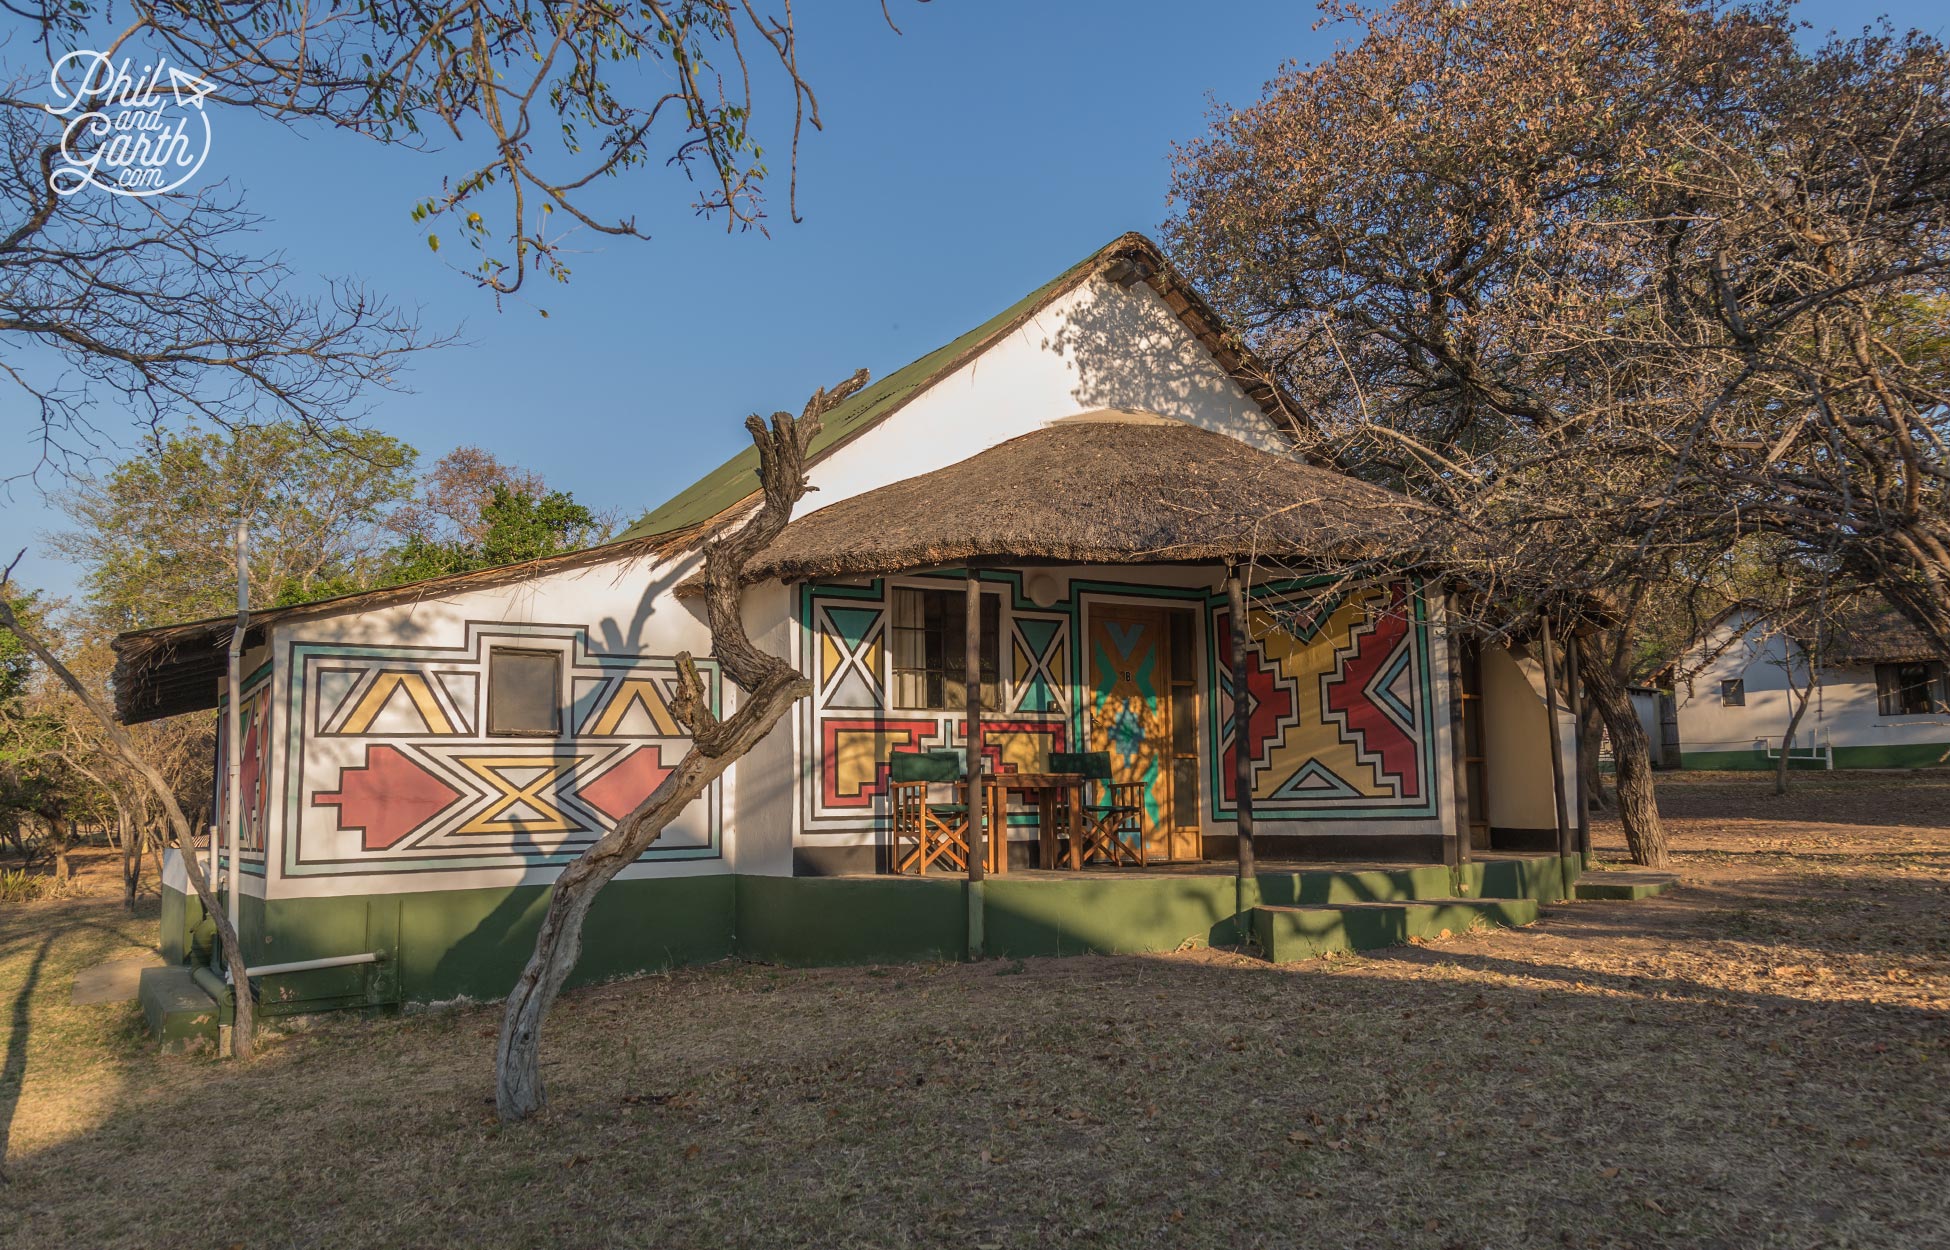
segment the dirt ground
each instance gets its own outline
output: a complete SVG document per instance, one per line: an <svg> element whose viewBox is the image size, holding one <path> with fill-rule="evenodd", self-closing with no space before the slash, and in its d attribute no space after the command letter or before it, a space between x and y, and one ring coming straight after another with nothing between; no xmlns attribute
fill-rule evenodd
<svg viewBox="0 0 1950 1250"><path fill-rule="evenodd" d="M1551 907L1536 927L1280 968L1227 952L812 971L728 964L611 984L566 996L546 1039L553 1108L534 1123L497 1128L489 1105L494 1008L464 1007L371 1021L340 1018L272 1038L251 1067L155 1055L133 1005L70 1006L74 972L154 944L154 912L129 918L113 895L0 906L1 1240L9 1246L581 1246L1860 1247L1950 1245L1950 774L1802 777L1785 801L1754 776L1682 776L1662 787L1684 887L1652 901ZM1622 858L1617 830L1599 825L1600 851ZM113 866L87 865L113 891Z"/></svg>

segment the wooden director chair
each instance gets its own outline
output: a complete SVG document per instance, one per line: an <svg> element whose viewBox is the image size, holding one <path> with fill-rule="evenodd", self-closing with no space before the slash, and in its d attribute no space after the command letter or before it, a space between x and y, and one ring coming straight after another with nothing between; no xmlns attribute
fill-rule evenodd
<svg viewBox="0 0 1950 1250"><path fill-rule="evenodd" d="M963 768L965 757L961 752L939 751L922 753L896 753L890 757L889 805L892 818L892 859L895 872L925 875L930 867L940 866L956 872L967 872L969 857L969 824ZM985 787L990 868L994 867L1006 838L1006 793L998 786ZM951 786L960 797L955 801L932 801L929 796L932 788Z"/></svg>
<svg viewBox="0 0 1950 1250"><path fill-rule="evenodd" d="M1080 860L1086 862L1098 855L1114 866L1130 865L1144 867L1147 861L1142 824L1143 783L1113 781L1109 752L1051 752L1050 771L1080 775L1086 786L1073 797L1066 791L1058 803L1080 802L1079 819L1071 826L1066 811L1059 811L1060 827L1070 826L1080 830Z"/></svg>

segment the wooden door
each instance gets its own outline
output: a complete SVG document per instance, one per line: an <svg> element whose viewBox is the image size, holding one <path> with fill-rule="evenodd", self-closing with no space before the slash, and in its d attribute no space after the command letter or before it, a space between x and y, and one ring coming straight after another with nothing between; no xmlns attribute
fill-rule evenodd
<svg viewBox="0 0 1950 1250"><path fill-rule="evenodd" d="M1088 665L1090 677L1089 736L1091 750L1109 752L1113 779L1143 785L1142 827L1148 857L1157 860L1198 857L1198 830L1181 828L1173 793L1175 766L1173 714L1178 687L1173 681L1170 616L1162 609L1106 605L1090 609Z"/></svg>

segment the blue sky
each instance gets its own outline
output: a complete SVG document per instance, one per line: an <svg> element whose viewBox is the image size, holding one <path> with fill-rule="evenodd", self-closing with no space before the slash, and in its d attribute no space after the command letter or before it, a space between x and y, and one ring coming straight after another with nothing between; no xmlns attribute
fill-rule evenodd
<svg viewBox="0 0 1950 1250"><path fill-rule="evenodd" d="M690 191L673 171L641 171L616 188L654 235L649 242L589 237L570 285L531 284L532 302L496 307L448 264L468 262L462 247L433 254L408 210L455 167L451 160L218 115L207 174L235 181L267 221L263 239L302 275L353 275L421 309L428 326L458 329L465 343L420 357L407 378L413 393L380 397L371 422L434 457L463 442L482 446L596 507L634 516L672 494L742 445L744 414L798 407L810 389L865 364L878 377L958 334L1125 229L1154 231L1166 212L1169 144L1199 133L1210 97L1247 101L1285 59L1315 59L1333 46L1310 5L1239 0L1218 5L1030 0L889 0L903 35L887 29L875 0L800 6L803 68L819 93L826 128L802 144L799 225L786 218L780 182L770 236L727 233L689 214ZM62 521L33 487L16 485L0 502L0 562L30 545L23 582L69 593L76 572L40 555L38 536ZM1942 33L1947 21L1936 3L1861 5L1819 0L1799 10L1815 26L1855 28L1874 12ZM0 410L10 463L29 454L32 413L16 402Z"/></svg>

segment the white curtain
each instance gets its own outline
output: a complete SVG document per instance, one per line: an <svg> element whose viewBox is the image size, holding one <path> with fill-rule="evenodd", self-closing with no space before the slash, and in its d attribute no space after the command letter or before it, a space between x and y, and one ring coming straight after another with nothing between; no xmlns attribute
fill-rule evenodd
<svg viewBox="0 0 1950 1250"><path fill-rule="evenodd" d="M892 603L892 661L894 673L894 706L898 708L921 708L926 706L926 642L924 601L922 592L909 588L894 588Z"/></svg>

